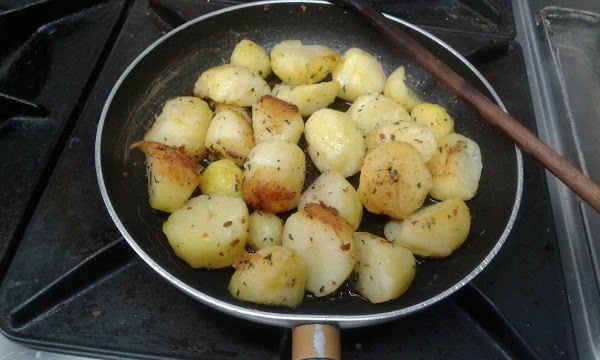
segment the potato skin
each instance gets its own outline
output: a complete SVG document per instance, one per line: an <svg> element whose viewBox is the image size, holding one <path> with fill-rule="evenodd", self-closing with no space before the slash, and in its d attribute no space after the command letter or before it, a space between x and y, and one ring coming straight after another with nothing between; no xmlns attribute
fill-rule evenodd
<svg viewBox="0 0 600 360"><path fill-rule="evenodd" d="M339 83L335 81L331 81L314 84L293 86L282 84L276 84L273 88L273 95L298 107L300 114L304 117L310 116L318 110L325 108L334 102L339 88Z"/></svg>
<svg viewBox="0 0 600 360"><path fill-rule="evenodd" d="M242 39L235 47L230 58L230 64L233 65L245 67L256 73L264 79L268 77L271 73L271 67L269 55L261 46L252 41L247 39Z"/></svg>
<svg viewBox="0 0 600 360"><path fill-rule="evenodd" d="M148 182L149 204L154 209L169 212L173 212L184 205L200 182L201 178L200 168L197 164L185 155L182 151L160 143L149 141L141 141L131 144L130 149L138 147L146 154L146 167Z"/></svg>
<svg viewBox="0 0 600 360"><path fill-rule="evenodd" d="M430 194L433 198L440 200L444 200L452 198L459 198L463 200L469 200L476 194L478 187L483 165L481 153L479 146L473 140L469 139L462 135L454 133L444 138L439 144L438 152L432 158L428 163L427 166L432 175L433 185Z"/></svg>
<svg viewBox="0 0 600 360"><path fill-rule="evenodd" d="M297 144L304 130L304 121L297 107L285 101L272 96L263 96L252 108L252 126L256 143L264 140L273 139L279 139L291 142Z"/></svg>
<svg viewBox="0 0 600 360"><path fill-rule="evenodd" d="M145 141L153 141L165 144L176 148L183 147L187 156L197 161L201 160L208 154L204 144L206 133L213 116L213 113L206 102L195 97L189 96L184 96L168 100L163 107L161 112L153 124L144 137Z"/></svg>
<svg viewBox="0 0 600 360"><path fill-rule="evenodd" d="M231 159L222 159L213 162L206 167L202 174L202 180L200 184L200 189L203 194L208 195L223 195L242 198L242 188L243 172Z"/></svg>
<svg viewBox="0 0 600 360"><path fill-rule="evenodd" d="M248 210L242 199L220 195L211 196L207 195L201 195L191 199L179 209L171 214L163 226L163 231L176 255L185 261L193 268L220 268L230 266L243 250L246 242L248 229Z"/></svg>
<svg viewBox="0 0 600 360"><path fill-rule="evenodd" d="M405 293L414 279L416 271L416 261L410 250L389 242L385 239L365 232L355 232L354 237L356 264L350 278L351 282L358 293L373 303L380 303L396 299Z"/></svg>
<svg viewBox="0 0 600 360"><path fill-rule="evenodd" d="M384 88L386 80L386 75L382 65L374 56L358 48L351 48L341 57L332 71L333 80L337 81L340 85L337 96L349 102L353 102L360 96L368 94L378 94L382 92Z"/></svg>
<svg viewBox="0 0 600 360"><path fill-rule="evenodd" d="M247 246L255 251L269 246L282 245L282 238L284 221L274 214L257 210L250 215L249 221L249 232L247 240Z"/></svg>
<svg viewBox="0 0 600 360"><path fill-rule="evenodd" d="M347 113L361 130L365 137L373 131L387 125L398 124L402 122L413 122L412 118L402 105L395 101L380 94L369 94L358 97L348 110Z"/></svg>
<svg viewBox="0 0 600 360"><path fill-rule="evenodd" d="M254 254L243 252L236 260L233 266L236 270L229 283L228 289L232 296L240 300L261 304L295 307L301 304L304 298L307 270L306 266L296 251L279 246L272 246L261 249Z"/></svg>
<svg viewBox="0 0 600 360"><path fill-rule="evenodd" d="M209 69L202 73L196 82L193 91L194 95L202 99L209 98L219 103L232 104L243 106L250 106L256 102L260 97L271 94L271 90L265 80L251 70L241 66L226 64Z"/></svg>
<svg viewBox="0 0 600 360"><path fill-rule="evenodd" d="M387 239L410 250L416 255L432 258L441 258L449 256L452 252L462 245L468 236L471 221L469 209L462 199L449 199L438 203L427 206L419 210L404 220L392 220L385 225L384 234Z"/></svg>
<svg viewBox="0 0 600 360"><path fill-rule="evenodd" d="M282 140L273 139L260 142L250 151L244 164L243 197L245 202L254 209L275 213L284 212L292 209L297 206L304 183L306 168L306 161L303 151L295 144Z"/></svg>
<svg viewBox="0 0 600 360"><path fill-rule="evenodd" d="M254 134L251 126L242 115L235 111L230 109L225 109L216 113L207 131L205 142L206 147L214 154L221 158L232 159L238 166L242 166L245 159L250 150L254 147Z"/></svg>
<svg viewBox="0 0 600 360"><path fill-rule="evenodd" d="M419 152L412 146L403 142L392 141L378 147L366 155L361 170L358 192L366 209L375 214L385 214L397 219L405 218L421 207L432 185L431 176Z"/></svg>
<svg viewBox="0 0 600 360"><path fill-rule="evenodd" d="M438 142L439 141L448 135L454 132L454 119L447 113L446 109L439 105L428 103L422 103L415 106L411 112L411 116L416 123L427 126L434 134Z"/></svg>
<svg viewBox="0 0 600 360"><path fill-rule="evenodd" d="M365 142L368 152L385 143L393 141L398 141L405 142L413 146L422 156L425 162L429 161L438 150L436 138L429 128L423 125L412 122L399 122L401 123L386 126L376 129L365 138Z"/></svg>
<svg viewBox="0 0 600 360"><path fill-rule="evenodd" d="M282 246L296 250L307 266L308 272L306 289L318 297L326 296L340 287L350 274L354 266L355 262L352 226L340 217L336 210L321 204L309 203L302 210L291 215L287 220L284 226Z"/></svg>
<svg viewBox="0 0 600 360"><path fill-rule="evenodd" d="M316 112L309 118L305 124L305 135L308 145L308 152L315 166L322 172L329 170L337 171L345 177L352 176L360 170L361 164L365 154L365 150L364 139L360 130L347 114L342 112L330 109L321 109Z"/></svg>
<svg viewBox="0 0 600 360"><path fill-rule="evenodd" d="M293 85L314 84L319 82L326 77L337 62L340 56L336 52L329 48L321 45L303 45L300 40L285 40L275 45L271 52L271 66L274 73L286 84Z"/></svg>
<svg viewBox="0 0 600 360"><path fill-rule="evenodd" d="M389 76L385 84L383 92L384 95L402 104L405 109L410 112L414 107L423 101L406 85L405 68L401 65Z"/></svg>

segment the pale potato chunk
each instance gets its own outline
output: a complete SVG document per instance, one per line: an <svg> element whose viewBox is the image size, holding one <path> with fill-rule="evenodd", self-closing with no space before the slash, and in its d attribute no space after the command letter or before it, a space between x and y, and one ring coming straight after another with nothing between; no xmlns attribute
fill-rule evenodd
<svg viewBox="0 0 600 360"><path fill-rule="evenodd" d="M220 268L230 266L244 249L246 241L248 228L248 209L241 198L232 197L221 195L201 195L189 200L186 204L170 215L163 226L163 230L175 254L194 268Z"/></svg>
<svg viewBox="0 0 600 360"><path fill-rule="evenodd" d="M264 79L252 71L244 67L227 64L208 69L201 74L195 84L193 92L195 96L203 99L208 98L220 103L240 105L241 106L250 106L256 102L260 97L271 94L271 89Z"/></svg>
<svg viewBox="0 0 600 360"><path fill-rule="evenodd" d="M197 161L202 160L206 155L205 138L208 127L212 119L213 114L206 102L195 97L189 97L185 96L168 100L163 107L161 112L153 124L144 137L144 140L162 143L176 148L183 147L187 156Z"/></svg>
<svg viewBox="0 0 600 360"><path fill-rule="evenodd" d="M384 126L395 124L402 122L413 122L412 118L402 105L395 101L380 94L371 94L361 96L349 107L347 113L361 130L365 137L373 131Z"/></svg>
<svg viewBox="0 0 600 360"><path fill-rule="evenodd" d="M242 39L235 47L230 58L230 64L233 65L245 67L256 73L264 79L268 77L271 73L271 65L268 53L259 45L252 41L247 39Z"/></svg>
<svg viewBox="0 0 600 360"><path fill-rule="evenodd" d="M416 255L433 258L441 258L446 257L463 244L469 233L471 220L469 210L466 204L461 199L450 199L422 208L404 220L391 220L385 225L384 232L386 239L409 249Z"/></svg>
<svg viewBox="0 0 600 360"><path fill-rule="evenodd" d="M410 112L414 107L422 102L422 101L406 84L405 68L401 66L393 72L388 78L385 84L383 92L384 95L398 102L404 106L406 110Z"/></svg>
<svg viewBox="0 0 600 360"><path fill-rule="evenodd" d="M300 114L304 117L308 117L318 110L325 108L334 102L339 88L339 83L334 81L315 84L292 86L290 85L278 84L273 87L273 95L298 107Z"/></svg>
<svg viewBox="0 0 600 360"><path fill-rule="evenodd" d="M363 208L361 200L353 186L339 173L333 171L326 171L319 176L304 192L301 196L298 206L298 210L302 210L307 203L321 203L337 210L342 218L348 222L356 230L360 224L362 218Z"/></svg>
<svg viewBox="0 0 600 360"><path fill-rule="evenodd" d="M208 149L214 154L222 158L232 159L238 166L242 166L246 156L254 146L254 137L251 125L237 111L227 109L222 110L215 114L213 120L210 124L206 135L205 144Z"/></svg>
<svg viewBox="0 0 600 360"><path fill-rule="evenodd" d="M242 116L251 124L252 122L251 114L251 110L249 108L237 105L232 104L214 103L214 112L215 114L221 111L226 109L234 111L238 113Z"/></svg>
<svg viewBox="0 0 600 360"><path fill-rule="evenodd" d="M210 195L223 195L242 198L242 186L243 172L231 159L222 159L211 163L205 169L202 174L202 180L200 186L201 194Z"/></svg>
<svg viewBox="0 0 600 360"><path fill-rule="evenodd" d="M352 226L340 217L337 211L322 204L309 203L300 211L291 215L287 220L284 226L282 246L296 250L306 265L308 270L306 289L318 297L326 296L340 287L350 274L354 266L355 262Z"/></svg>
<svg viewBox="0 0 600 360"><path fill-rule="evenodd" d="M421 207L432 185L431 176L420 153L412 145L402 142L391 141L376 148L366 155L361 170L358 192L364 205L368 211L377 214L385 214L398 219L405 218Z"/></svg>
<svg viewBox="0 0 600 360"><path fill-rule="evenodd" d="M244 174L243 187L244 199L247 204L257 210L262 210L268 212L277 213L290 210L297 206L303 187L306 169L305 155L298 145L282 140L272 139L260 142L251 150L244 165Z"/></svg>
<svg viewBox="0 0 600 360"><path fill-rule="evenodd" d="M339 172L345 177L353 175L359 171L365 154L365 150L364 139L361 131L346 113L330 109L321 109L316 112L309 118L305 124L305 135L308 145L308 152L313 162L320 172L331 170Z"/></svg>
<svg viewBox="0 0 600 360"><path fill-rule="evenodd" d="M405 293L414 279L416 271L416 261L411 251L398 245L393 244L384 239L365 232L355 232L354 237L356 264L350 279L358 293L373 303L380 303L395 299Z"/></svg>
<svg viewBox="0 0 600 360"><path fill-rule="evenodd" d="M295 307L301 304L304 298L305 286L307 275L307 270L306 266L296 251L279 246L271 246L260 250L253 254L245 252L240 255L233 265L236 270L229 283L228 288L231 295L239 300L268 305Z"/></svg>
<svg viewBox="0 0 600 360"><path fill-rule="evenodd" d="M463 200L469 200L475 195L477 191L482 170L482 158L480 148L473 140L469 139L462 135L454 133L442 139L439 145L438 151L427 164L428 169L432 175L433 181L433 186L429 194L435 199L442 200L453 198L459 198Z"/></svg>
<svg viewBox="0 0 600 360"><path fill-rule="evenodd" d="M304 130L304 121L296 106L272 96L264 96L252 107L252 125L254 133L255 142L271 139L278 139L288 141L297 144Z"/></svg>
<svg viewBox="0 0 600 360"><path fill-rule="evenodd" d="M287 40L275 45L271 52L271 66L274 73L286 84L292 85L313 84L317 83L324 79L335 65L339 58L339 54L327 47L320 45L303 45L300 40Z"/></svg>
<svg viewBox="0 0 600 360"><path fill-rule="evenodd" d="M270 246L281 245L284 221L274 214L257 210L250 215L249 232L247 240L247 245L254 250L258 250Z"/></svg>
<svg viewBox="0 0 600 360"><path fill-rule="evenodd" d="M358 48L351 48L342 56L332 71L333 80L338 82L340 85L337 96L349 102L353 102L360 96L368 94L378 94L383 91L386 80L386 74L379 60L370 54Z"/></svg>
<svg viewBox="0 0 600 360"><path fill-rule="evenodd" d="M421 103L413 108L411 112L411 116L416 123L427 126L434 134L438 142L439 141L448 135L454 132L454 121L444 108L436 104L426 103Z"/></svg>
<svg viewBox="0 0 600 360"><path fill-rule="evenodd" d="M425 162L429 161L433 155L437 152L437 141L434 134L424 125L411 122L402 122L397 124L385 126L375 130L365 138L365 142L368 152L385 143L393 141L398 141L405 142L413 146L422 156Z"/></svg>
<svg viewBox="0 0 600 360"><path fill-rule="evenodd" d="M160 143L149 141L134 142L130 147L132 149L138 147L146 154L146 167L148 182L149 203L152 208L167 212L173 212L182 206L189 198L201 180L200 168L197 164L185 155L182 151Z"/></svg>

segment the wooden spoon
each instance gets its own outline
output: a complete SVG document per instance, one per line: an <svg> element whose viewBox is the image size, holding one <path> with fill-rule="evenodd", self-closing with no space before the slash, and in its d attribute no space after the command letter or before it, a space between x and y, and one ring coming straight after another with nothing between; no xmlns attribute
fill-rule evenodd
<svg viewBox="0 0 600 360"><path fill-rule="evenodd" d="M488 122L504 131L521 149L534 157L540 163L594 209L600 213L600 187L559 154L543 142L515 119L471 85L434 55L416 41L407 33L393 24L364 0L329 0L331 3L352 9L358 12L368 19L373 25L401 51L419 65L450 90L472 104Z"/></svg>

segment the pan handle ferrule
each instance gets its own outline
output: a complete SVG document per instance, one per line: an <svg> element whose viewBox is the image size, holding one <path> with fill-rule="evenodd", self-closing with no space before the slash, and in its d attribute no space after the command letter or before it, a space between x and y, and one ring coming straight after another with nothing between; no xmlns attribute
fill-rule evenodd
<svg viewBox="0 0 600 360"><path fill-rule="evenodd" d="M292 331L292 360L322 360L326 359L337 360L341 360L340 331L336 326L325 324L306 324L295 327Z"/></svg>

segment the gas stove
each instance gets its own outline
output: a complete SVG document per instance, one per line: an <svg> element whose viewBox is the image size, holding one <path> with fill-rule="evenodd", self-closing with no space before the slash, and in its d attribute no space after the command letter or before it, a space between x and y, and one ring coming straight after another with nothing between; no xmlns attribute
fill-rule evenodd
<svg viewBox="0 0 600 360"><path fill-rule="evenodd" d="M257 359L290 357L290 330L252 323L225 315L196 301L171 286L140 259L120 235L106 211L99 192L94 166L94 141L100 113L110 91L129 63L156 39L188 20L241 2L224 0L20 1L0 0L0 162L3 205L0 209L0 328L5 337L27 348L95 358L164 358ZM525 154L524 159L525 181L521 209L508 239L490 265L469 284L445 300L415 314L381 325L342 331L342 356L347 359L444 358L487 358L558 359L578 357L553 209L544 169ZM510 113L535 133L538 127L523 50L516 40L515 10L509 0L443 0L431 1L373 1L379 10L421 26L451 45L473 63L495 89Z"/></svg>

